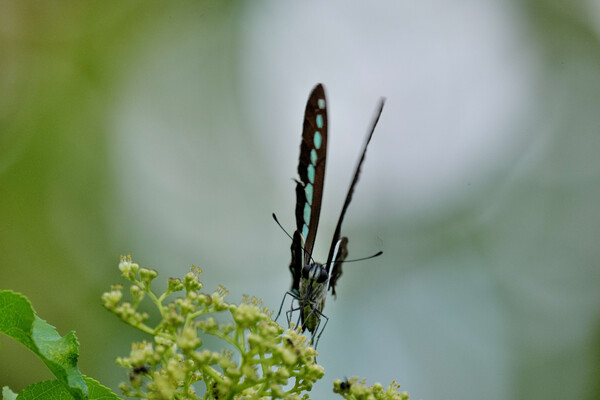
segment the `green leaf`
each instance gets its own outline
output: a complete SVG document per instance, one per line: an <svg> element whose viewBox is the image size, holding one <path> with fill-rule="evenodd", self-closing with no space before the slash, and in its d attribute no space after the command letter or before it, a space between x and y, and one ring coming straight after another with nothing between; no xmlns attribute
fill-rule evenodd
<svg viewBox="0 0 600 400"><path fill-rule="evenodd" d="M73 396L61 383L56 380L46 381L33 384L24 389L18 396L7 387L3 387L2 396L2 400L30 400L34 399L38 400L45 399L58 400L63 399L68 400L72 400ZM84 378L89 390L88 400L119 400L119 398L106 387L102 385L97 381L88 377Z"/></svg>
<svg viewBox="0 0 600 400"><path fill-rule="evenodd" d="M64 391L76 399L81 400L87 398L88 389L82 375L77 368L78 352L79 345L73 332L62 337L57 333L55 328L37 316L28 300L20 294L10 291L0 291L0 332L4 333L18 341L28 348L42 360L56 377L58 381L49 381L31 385L19 394L18 398L31 398L28 389L37 390L38 385L42 385L44 390L55 394L54 384L60 385ZM32 392L37 399L39 392ZM60 396L60 391L55 393Z"/></svg>
<svg viewBox="0 0 600 400"><path fill-rule="evenodd" d="M85 377L85 382L87 385L89 392L88 396L88 400L116 400L121 399L113 393L110 389L102 385L97 381L89 377Z"/></svg>
<svg viewBox="0 0 600 400"><path fill-rule="evenodd" d="M30 385L20 392L16 399L17 400L49 399L56 400L72 400L73 397L63 384L56 380L46 381L40 382Z"/></svg>

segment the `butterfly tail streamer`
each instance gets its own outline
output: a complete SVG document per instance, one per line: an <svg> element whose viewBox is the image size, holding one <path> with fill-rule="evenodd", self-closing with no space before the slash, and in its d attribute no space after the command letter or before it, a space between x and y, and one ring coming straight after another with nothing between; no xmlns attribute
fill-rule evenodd
<svg viewBox="0 0 600 400"><path fill-rule="evenodd" d="M341 226L346 212L351 201L355 186L358 181L362 165L365 159L367 148L370 142L380 117L385 103L385 98L382 98L376 112L375 117L371 125L371 128L362 150L361 156L357 165L348 191L336 227L326 264L327 271L329 274L332 265L336 244L340 240ZM340 262L336 272L337 275L335 279L330 279L329 289L332 289L332 293L335 293L335 284L342 272L341 269L341 264Z"/></svg>

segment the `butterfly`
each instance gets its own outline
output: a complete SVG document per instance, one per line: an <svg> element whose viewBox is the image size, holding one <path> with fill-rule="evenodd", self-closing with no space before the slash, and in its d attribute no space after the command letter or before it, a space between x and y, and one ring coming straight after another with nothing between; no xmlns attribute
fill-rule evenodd
<svg viewBox="0 0 600 400"><path fill-rule="evenodd" d="M342 265L348 254L348 237L340 237L342 223L352 197L365 157L367 147L371 139L383 108L384 99L381 100L350 185L336 226L325 265L314 261L312 257L320 215L327 155L328 130L327 115L327 102L323 85L318 83L312 91L308 99L305 111L298 167L299 180L296 180L296 205L295 209L296 229L292 237L290 271L292 275L291 290L285 294L276 319L280 314L287 295L292 297L292 307L286 314L290 324L292 312L299 311L299 320L302 331L308 330L312 335L312 342L316 345L328 321L323 311L328 290L336 297L336 284L342 273ZM318 334L322 319L326 320ZM293 306L294 299L298 304L297 308Z"/></svg>

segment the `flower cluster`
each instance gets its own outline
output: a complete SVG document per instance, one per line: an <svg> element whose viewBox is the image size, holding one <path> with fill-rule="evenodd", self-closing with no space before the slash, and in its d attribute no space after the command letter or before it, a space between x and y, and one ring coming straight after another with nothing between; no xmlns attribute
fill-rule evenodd
<svg viewBox="0 0 600 400"><path fill-rule="evenodd" d="M398 390L400 386L397 383L393 382L385 389L381 384L377 383L372 386L366 386L364 380L360 381L356 378L350 378L352 379L338 380L334 381L334 392L339 394L347 400L408 400L409 396L407 392L399 392Z"/></svg>
<svg viewBox="0 0 600 400"><path fill-rule="evenodd" d="M183 279L170 278L166 292L158 296L151 288L151 283L158 275L156 271L141 268L128 257L122 257L119 267L123 277L130 282L129 290L131 301L123 301L123 286L114 286L102 296L104 306L128 324L152 336L153 340L133 344L129 356L117 359L118 364L130 370L129 380L120 386L126 396L145 399L207 399L260 398L307 399L313 384L324 375L323 368L315 363L316 351L306 344L306 338L294 330L286 330L272 320L270 311L254 298L246 298L239 306L225 302L227 291L220 286L213 294L201 293L200 270L194 267ZM150 326L148 313L137 310L144 299L150 299L161 318ZM204 348L202 343L211 337L217 338L225 349L217 352Z"/></svg>

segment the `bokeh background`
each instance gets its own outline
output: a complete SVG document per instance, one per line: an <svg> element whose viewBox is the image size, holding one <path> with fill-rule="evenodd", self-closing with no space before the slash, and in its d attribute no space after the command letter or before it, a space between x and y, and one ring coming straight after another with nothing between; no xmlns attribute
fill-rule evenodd
<svg viewBox="0 0 600 400"><path fill-rule="evenodd" d="M384 250L383 257L346 266L335 301L329 299L324 312L331 318L318 349L327 376L313 389L312 398L330 398L333 379L356 376L387 384L394 379L416 399L600 399L600 45L600 3L596 1L402 0L398 1L317 1L55 2L0 2L0 287L25 293L39 314L64 334L75 329L81 344L80 370L115 389L128 373L112 364L115 357L127 354L130 341L143 338L102 308L99 295L120 279L117 267L120 254L130 254L143 266L158 269L161 278L184 275L192 264L201 267L207 292L222 284L230 290L229 301L239 301L244 293L260 297L268 307L277 308L289 284L289 240L270 219L273 211L290 231L293 226L294 184L304 104L314 84L324 82L329 100L330 144L322 218L315 252L323 260L368 126L380 95L388 98L342 231L350 238L351 259ZM2 335L0 339L0 384L17 390L51 375L28 351Z"/></svg>

